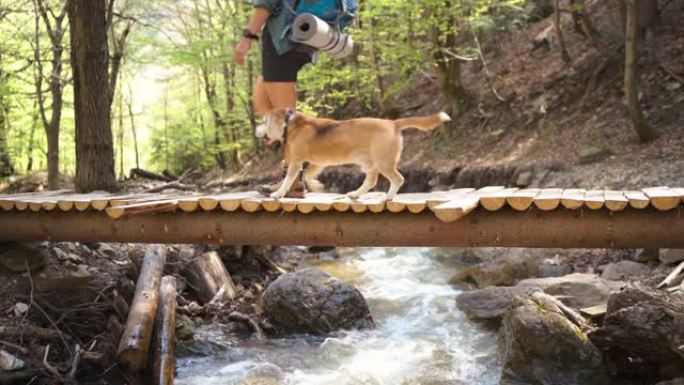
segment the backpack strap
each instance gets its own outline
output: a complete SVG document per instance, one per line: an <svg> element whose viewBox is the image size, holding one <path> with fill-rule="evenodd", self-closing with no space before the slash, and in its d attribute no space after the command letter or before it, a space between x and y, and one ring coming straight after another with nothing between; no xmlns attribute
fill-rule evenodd
<svg viewBox="0 0 684 385"><path fill-rule="evenodd" d="M341 14L345 15L346 13L347 15L346 3L345 5L345 0L338 0L339 8L341 10Z"/></svg>
<svg viewBox="0 0 684 385"><path fill-rule="evenodd" d="M295 16L297 16L297 14L295 10L298 7L300 0L295 0L294 8L288 0L281 0L281 2L284 8L289 11L289 12Z"/></svg>

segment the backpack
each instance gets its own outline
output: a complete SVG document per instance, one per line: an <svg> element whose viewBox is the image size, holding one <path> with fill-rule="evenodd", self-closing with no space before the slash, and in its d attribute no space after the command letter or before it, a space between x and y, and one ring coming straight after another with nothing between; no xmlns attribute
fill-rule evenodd
<svg viewBox="0 0 684 385"><path fill-rule="evenodd" d="M292 6L288 0L283 0L284 6L296 15L305 13L309 13L314 15L330 24L335 25L340 31L346 28L354 18L357 8L357 0L295 0Z"/></svg>

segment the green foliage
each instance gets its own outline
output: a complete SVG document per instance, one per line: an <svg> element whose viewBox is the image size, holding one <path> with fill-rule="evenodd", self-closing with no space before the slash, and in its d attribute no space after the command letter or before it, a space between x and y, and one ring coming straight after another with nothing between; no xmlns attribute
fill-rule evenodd
<svg viewBox="0 0 684 385"><path fill-rule="evenodd" d="M251 3L235 0L222 1L190 0L169 2L165 0L117 0L117 13L135 21L125 52L119 87L112 112L116 157L123 151L123 172L135 166L134 127L137 137L141 167L156 170L169 169L177 174L189 168L209 169L225 158L225 167L235 170L256 150L252 127L249 91L260 71L258 46L254 46L249 56L253 70L233 64L233 50L251 13ZM323 53L317 64L309 66L300 73L298 109L309 113L341 118L357 115L383 116L393 110L394 96L412 88L419 77L435 74L439 60L448 60L450 54L476 58L472 32L486 38L525 21L528 17L530 7L541 3L515 0L364 0L356 21L350 30L358 52L345 60L334 60ZM37 114L35 98L35 67L32 61L35 36L35 19L31 0L0 0L0 73L7 74L6 81L0 81L0 106L9 114L9 134L7 140L10 154L18 170L25 170L32 158L33 169L46 168L45 134ZM71 85L66 86L60 144L62 173L73 173L75 162ZM50 49L45 27L41 25L40 40L43 49ZM69 53L65 52L64 75L69 75L68 61ZM67 0L48 0L56 7ZM445 59L437 59L439 50L446 52ZM122 92L122 103L115 102ZM117 24L114 29L119 33L122 27Z"/></svg>

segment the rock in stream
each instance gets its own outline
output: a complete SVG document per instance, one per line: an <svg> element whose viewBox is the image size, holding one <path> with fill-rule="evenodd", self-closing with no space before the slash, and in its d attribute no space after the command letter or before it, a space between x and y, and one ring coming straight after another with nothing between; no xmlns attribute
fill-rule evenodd
<svg viewBox="0 0 684 385"><path fill-rule="evenodd" d="M353 286L315 268L307 268L295 272L282 275L267 288L262 297L263 306L276 323L283 327L287 332L299 332L315 334L326 334L340 329L369 328L375 327L367 304L360 291Z"/></svg>

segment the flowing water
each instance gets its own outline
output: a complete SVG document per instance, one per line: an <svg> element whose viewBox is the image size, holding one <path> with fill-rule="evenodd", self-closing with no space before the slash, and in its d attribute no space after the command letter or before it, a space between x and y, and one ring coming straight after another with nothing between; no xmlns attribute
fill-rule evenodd
<svg viewBox="0 0 684 385"><path fill-rule="evenodd" d="M361 290L368 302L377 327L373 330L341 332L326 338L317 338L303 335L271 340L264 345L254 340L240 341L222 341L230 346L225 352L206 357L185 358L178 361L177 383L181 385L272 385L277 384L296 385L448 385L472 384L480 385L497 384L500 370L496 354L496 340L495 333L469 321L456 307L454 300L459 291L448 284L448 279L457 269L446 260L435 256L431 249L426 248L350 249L342 258L318 264L320 268L353 284ZM217 341L224 338L218 325L199 330L201 337Z"/></svg>

